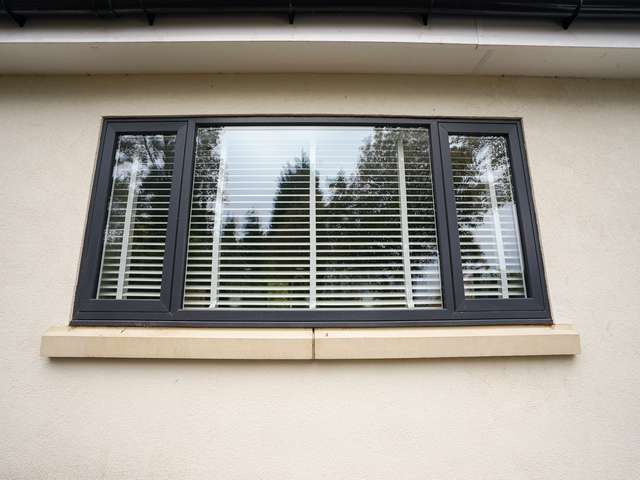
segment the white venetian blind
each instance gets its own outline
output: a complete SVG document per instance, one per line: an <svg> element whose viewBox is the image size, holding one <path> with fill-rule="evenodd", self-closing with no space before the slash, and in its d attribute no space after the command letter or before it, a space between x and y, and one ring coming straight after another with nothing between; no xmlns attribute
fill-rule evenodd
<svg viewBox="0 0 640 480"><path fill-rule="evenodd" d="M184 300L184 307L200 309L229 308L343 309L356 308L437 308L442 307L438 255L432 189L428 131L424 129L351 127L230 127L198 129Z"/></svg>
<svg viewBox="0 0 640 480"><path fill-rule="evenodd" d="M149 135L118 135L114 162L112 187L109 204L97 298L102 299L127 299L134 300L159 298L162 278L169 202L174 160L176 135L153 134Z"/></svg>
<svg viewBox="0 0 640 480"><path fill-rule="evenodd" d="M516 208L512 185L506 137L496 136L482 136L450 135L449 140L454 184L458 230L460 239L465 296L474 299L522 298L527 297Z"/></svg>

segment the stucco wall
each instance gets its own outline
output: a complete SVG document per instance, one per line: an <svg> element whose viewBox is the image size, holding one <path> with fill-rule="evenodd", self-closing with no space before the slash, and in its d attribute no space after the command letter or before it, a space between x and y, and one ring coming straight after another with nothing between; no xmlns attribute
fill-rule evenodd
<svg viewBox="0 0 640 480"><path fill-rule="evenodd" d="M622 81L438 77L346 76L274 76L88 77L0 77L0 274L0 479L179 479L198 478L231 479L622 479L640 478L640 240L640 82ZM102 115L245 114L353 114L522 117L553 314L558 323L574 323L582 335L583 354L575 358L554 358L344 362L261 362L50 360L38 356L40 336L48 326L69 321Z"/></svg>

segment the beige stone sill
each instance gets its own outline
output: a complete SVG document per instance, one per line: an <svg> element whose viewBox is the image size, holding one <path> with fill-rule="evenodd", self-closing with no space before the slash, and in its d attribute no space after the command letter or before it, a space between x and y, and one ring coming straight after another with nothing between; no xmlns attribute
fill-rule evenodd
<svg viewBox="0 0 640 480"><path fill-rule="evenodd" d="M553 355L573 355L580 352L580 344L579 335L571 325L554 325L550 326L495 326L361 329L315 329L314 336L315 359L379 359L412 358L477 357Z"/></svg>
<svg viewBox="0 0 640 480"><path fill-rule="evenodd" d="M148 328L88 327L52 327L43 335L41 343L41 355L51 357L135 358L196 359L252 359L256 360L311 359L313 348L313 331L309 329L266 329L212 328Z"/></svg>
<svg viewBox="0 0 640 480"><path fill-rule="evenodd" d="M45 357L208 359L298 360L311 359L373 359L559 355L573 355L580 352L580 336L570 324L547 326L461 327L313 329L229 328L127 328L105 327L52 327L42 336L41 353Z"/></svg>

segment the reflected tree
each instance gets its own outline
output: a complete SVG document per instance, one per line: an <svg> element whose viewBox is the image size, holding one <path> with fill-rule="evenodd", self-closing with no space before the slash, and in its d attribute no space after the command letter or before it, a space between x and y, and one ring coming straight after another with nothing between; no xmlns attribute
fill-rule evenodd
<svg viewBox="0 0 640 480"><path fill-rule="evenodd" d="M113 182L109 208L109 218L105 233L104 251L98 298L157 298L159 291L169 199L173 168L173 160L176 135L122 135L118 138L113 175Z"/></svg>
<svg viewBox="0 0 640 480"><path fill-rule="evenodd" d="M465 273L465 289L467 296L482 298L507 298L525 296L525 290L518 234L517 218L513 196L506 138L501 136L477 136L455 135L449 138L456 204L458 229L461 245L463 269Z"/></svg>
<svg viewBox="0 0 640 480"><path fill-rule="evenodd" d="M435 268L435 288L439 288L438 260L431 187L428 131L420 129L376 128L360 147L357 160L350 172L340 168L336 173L324 165L320 155L318 171L311 173L309 153L304 151L290 160L283 158L279 178L269 208L261 199L265 194L256 194L257 202L238 219L228 209L221 228L220 283L226 282L220 298L223 305L248 307L308 306L310 265L310 174L314 175L316 206L316 263L319 294L323 287L328 304L318 300L318 307L335 304L361 307L373 304L383 306L406 306L398 163L399 148L403 146L406 174L407 206L410 215L409 228L412 268L416 267L419 282L429 281ZM197 170L194 186L195 204L203 212L201 217L192 216L192 233L190 237L190 262L197 262L191 255L195 239L193 233L194 221L200 221L209 233L200 235L204 251L211 251L215 195L220 158L210 150ZM212 131L201 142L210 146L218 143L217 132ZM422 302L424 306L439 305L439 289L435 299ZM203 264L198 272L205 271L209 266ZM203 284L203 295L208 287Z"/></svg>

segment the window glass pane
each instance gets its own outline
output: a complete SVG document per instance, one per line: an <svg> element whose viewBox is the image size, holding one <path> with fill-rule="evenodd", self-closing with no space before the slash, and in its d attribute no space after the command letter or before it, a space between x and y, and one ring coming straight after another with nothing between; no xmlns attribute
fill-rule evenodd
<svg viewBox="0 0 640 480"><path fill-rule="evenodd" d="M170 194L175 152L176 135L155 134L151 135L118 135L113 172L113 179L108 212L97 299L158 299L160 295Z"/></svg>
<svg viewBox="0 0 640 480"><path fill-rule="evenodd" d="M482 136L450 135L449 140L454 183L458 229L460 240L465 297L475 299L522 298L527 296L515 201L513 192L506 137L499 136Z"/></svg>
<svg viewBox="0 0 640 480"><path fill-rule="evenodd" d="M184 308L284 308L288 309L411 308L441 308L440 277L431 178L429 138L427 129L355 127L230 127L198 129L184 303Z"/></svg>

